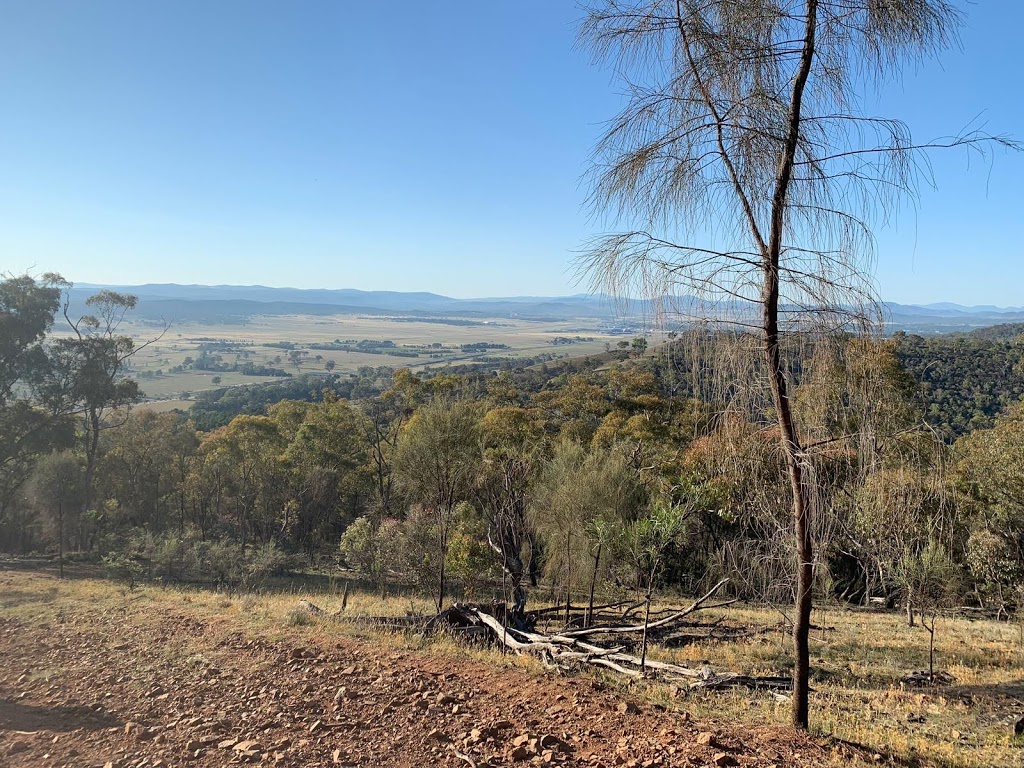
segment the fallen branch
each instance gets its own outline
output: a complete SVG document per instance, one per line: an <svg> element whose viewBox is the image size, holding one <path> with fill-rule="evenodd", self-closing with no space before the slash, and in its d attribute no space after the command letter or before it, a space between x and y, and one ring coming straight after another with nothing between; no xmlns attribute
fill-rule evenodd
<svg viewBox="0 0 1024 768"><path fill-rule="evenodd" d="M707 593L693 602L688 608L674 613L667 617L646 625L647 631L671 624L688 615L700 610L704 605L730 579L722 579ZM569 637L582 637L597 634L609 634L642 632L646 629L644 624L625 626L612 626L606 625L563 631L562 635ZM713 608L725 606L738 602L734 599L706 607Z"/></svg>

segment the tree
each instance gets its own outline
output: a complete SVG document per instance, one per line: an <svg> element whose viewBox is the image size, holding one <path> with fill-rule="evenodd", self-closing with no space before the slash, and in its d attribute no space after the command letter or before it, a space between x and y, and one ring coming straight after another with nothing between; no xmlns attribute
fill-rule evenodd
<svg viewBox="0 0 1024 768"><path fill-rule="evenodd" d="M83 470L80 460L70 451L61 451L45 457L36 464L29 486L29 495L31 502L41 513L51 516L56 529L55 536L58 547L59 576L62 580L64 576L64 557L66 537L66 520L68 512L77 513L83 491Z"/></svg>
<svg viewBox="0 0 1024 768"><path fill-rule="evenodd" d="M46 274L39 278L26 275L6 277L0 280L0 436L0 526L6 527L14 496L30 474L34 460L38 455L70 445L72 433L66 400L52 392L47 396L46 384L51 366L45 340L60 306L61 292L68 284L57 274ZM12 531L17 536L24 532Z"/></svg>
<svg viewBox="0 0 1024 768"><path fill-rule="evenodd" d="M437 609L441 612L446 592L446 563L457 504L469 495L481 458L477 407L469 401L449 401L439 398L420 408L408 423L401 436L394 461L397 482L413 501L419 503L432 522L437 549L436 558Z"/></svg>
<svg viewBox="0 0 1024 768"><path fill-rule="evenodd" d="M993 599L1001 610L1016 597L1024 596L1024 402L1005 411L990 429L977 430L957 441L953 448L957 463L955 477L972 513L971 532L967 545L968 564L977 581L976 587L986 599Z"/></svg>
<svg viewBox="0 0 1024 768"><path fill-rule="evenodd" d="M660 503L654 504L648 513L629 524L626 533L626 541L637 572L638 587L644 589L645 611L641 646L641 672L645 672L648 640L648 628L655 581L659 573L665 553L681 537L687 513L683 506Z"/></svg>
<svg viewBox="0 0 1024 768"><path fill-rule="evenodd" d="M628 231L597 237L582 262L612 293L643 289L673 311L749 331L760 348L755 373L768 395L760 410L764 419L776 422L790 491L796 578L792 720L798 727L808 727L809 634L814 564L812 533L813 472L789 398L793 382L783 342L797 330L832 332L865 316L873 301L862 270L872 248L872 222L887 217L902 197L913 194L928 162L919 155L932 146L965 146L982 150L992 140L1013 147L1013 143L977 131L918 146L904 123L860 113L860 86L897 74L903 61L918 62L953 43L960 14L945 0L594 0L581 31L599 61L612 63L626 79L629 99L596 148L593 205L630 225Z"/></svg>
<svg viewBox="0 0 1024 768"><path fill-rule="evenodd" d="M65 407L82 416L84 454L86 459L82 505L83 512L91 507L100 436L102 429L119 426L123 419L107 424L106 417L110 412L126 408L140 399L142 394L136 381L125 375L128 362L135 353L158 340L162 334L138 347L129 336L118 333L125 316L137 305L137 297L108 290L102 290L85 301L86 307L92 312L73 320L70 315L71 297L66 296L63 305L63 314L72 332L71 336L56 339L50 344L51 371L47 394L52 401L62 400Z"/></svg>
<svg viewBox="0 0 1024 768"><path fill-rule="evenodd" d="M573 585L587 578L590 604L588 618L592 615L595 586L602 569L606 571L615 560L616 552L608 547L647 504L646 491L630 461L630 452L622 445L586 449L579 443L563 438L555 446L551 457L545 464L534 484L529 511L530 520L544 549L544 569L553 586L559 580L566 597L566 621L569 617Z"/></svg>
<svg viewBox="0 0 1024 768"><path fill-rule="evenodd" d="M489 546L497 556L512 597L511 620L521 622L527 601L525 552L529 538L527 515L529 486L540 451L537 447L542 436L540 427L530 419L527 411L519 406L503 405L490 409L482 419L483 460L475 491L487 524L486 537Z"/></svg>
<svg viewBox="0 0 1024 768"><path fill-rule="evenodd" d="M361 510L361 502L368 494L370 482L368 467L369 458L365 436L365 417L346 401L328 394L324 401L306 408L304 418L297 428L284 455L290 461L295 500L297 504L297 519L290 524L312 560L318 545L339 533L343 522L352 521ZM276 417L281 411L282 403L273 407L272 414Z"/></svg>
<svg viewBox="0 0 1024 768"><path fill-rule="evenodd" d="M243 415L235 418L226 426L208 435L202 445L206 474L214 486L211 490L219 510L226 501L234 506L236 530L243 552L253 538L260 544L268 543L283 534L288 524L284 500L287 490L283 457L286 446L278 424L270 417Z"/></svg>
<svg viewBox="0 0 1024 768"><path fill-rule="evenodd" d="M920 551L906 550L897 567L897 576L907 594L908 604L916 605L921 613L921 625L929 633L929 663L928 680L935 682L934 650L937 614L942 607L950 607L959 591L959 573L943 546L932 540Z"/></svg>

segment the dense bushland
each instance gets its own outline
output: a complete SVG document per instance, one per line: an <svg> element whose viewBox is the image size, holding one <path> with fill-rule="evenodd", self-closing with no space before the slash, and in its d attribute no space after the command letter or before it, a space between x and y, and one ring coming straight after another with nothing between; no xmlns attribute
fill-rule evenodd
<svg viewBox="0 0 1024 768"><path fill-rule="evenodd" d="M503 597L521 609L531 594L579 604L611 590L643 593L660 584L692 592L726 576L741 597L785 604L792 594L788 499L774 425L754 420L749 402L763 393L741 391L724 368L721 385L708 387L699 373L743 337L683 334L652 354L626 349L583 360L513 370L415 375L405 369L369 368L356 377L299 377L274 387L241 388L205 398L196 408L201 418L127 408L138 393L122 365L133 347L112 322L87 320L92 332L70 337L49 335L62 293L58 279L13 278L0 284L4 327L0 415L5 430L0 467L0 549L15 553L48 552L104 559L113 572L140 577L256 585L268 575L308 566L352 567L380 586L414 584L441 603L453 587L484 597ZM849 337L835 342L809 338L787 352L797 386L793 397L816 481L817 589L822 596L857 602L878 599L917 610L968 603L1009 611L1019 603L1024 575L1024 406L1014 401L1017 341L966 338L869 340ZM951 420L952 433L926 425L963 398L935 399L936 381L967 344L972 375L1000 394L983 419Z"/></svg>

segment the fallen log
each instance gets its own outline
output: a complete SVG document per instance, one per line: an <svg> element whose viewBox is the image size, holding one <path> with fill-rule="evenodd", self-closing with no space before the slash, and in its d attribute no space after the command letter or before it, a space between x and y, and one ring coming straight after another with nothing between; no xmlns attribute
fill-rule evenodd
<svg viewBox="0 0 1024 768"><path fill-rule="evenodd" d="M585 640L588 635L607 632L608 628L595 627L590 630L567 630L549 635L505 625L492 611L496 609L457 603L432 617L415 616L397 617L344 617L326 612L306 600L300 606L314 615L329 615L333 620L399 629L417 629L424 632L447 631L457 637L494 642L511 652L535 654L548 666L564 672L580 665L594 665L633 679L650 678L672 681L687 680L693 688L716 690L742 686L754 689L787 690L791 683L788 677L756 677L727 673L717 673L709 667L693 668L682 664L642 658L623 651L623 646L604 647ZM688 608L648 627L663 626L700 608L725 584L724 580ZM621 631L635 631L634 627L617 627Z"/></svg>
<svg viewBox="0 0 1024 768"><path fill-rule="evenodd" d="M690 689L722 690L739 687L744 687L759 690L787 691L792 689L792 678L784 676L767 676L759 677L736 674L718 674L690 683Z"/></svg>

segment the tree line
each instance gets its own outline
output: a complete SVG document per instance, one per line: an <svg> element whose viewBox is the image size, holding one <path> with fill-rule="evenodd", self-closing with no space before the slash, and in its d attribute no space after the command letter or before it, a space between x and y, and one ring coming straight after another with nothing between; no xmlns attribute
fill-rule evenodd
<svg viewBox="0 0 1024 768"><path fill-rule="evenodd" d="M134 344L116 330L133 299L103 292L90 304L97 312L53 333L64 284L56 276L8 278L0 283L4 343L0 405L5 434L0 479L0 546L8 552L73 552L139 576L252 584L270 573L313 565L346 565L380 585L413 584L441 604L453 590L506 599L521 612L529 599L583 605L612 590L648 595L661 584L692 593L728 576L738 597L790 604L794 589L788 500L776 425L749 401L765 394L739 390L731 373L723 351L750 342L742 334L684 333L649 358L597 357L553 369L419 377L407 370L376 370L363 398L326 376L300 400L286 397L203 430L186 414L127 409L140 393L123 368ZM926 423L925 393L900 361L903 341L808 338L786 352L794 378L794 413L815 479L813 531L819 555L814 589L824 598L905 605L910 621L916 612L942 605L975 605L1009 612L1020 602L1024 569L1024 405L1018 403L951 443ZM694 373L713 358L724 373L722 387L700 387Z"/></svg>

